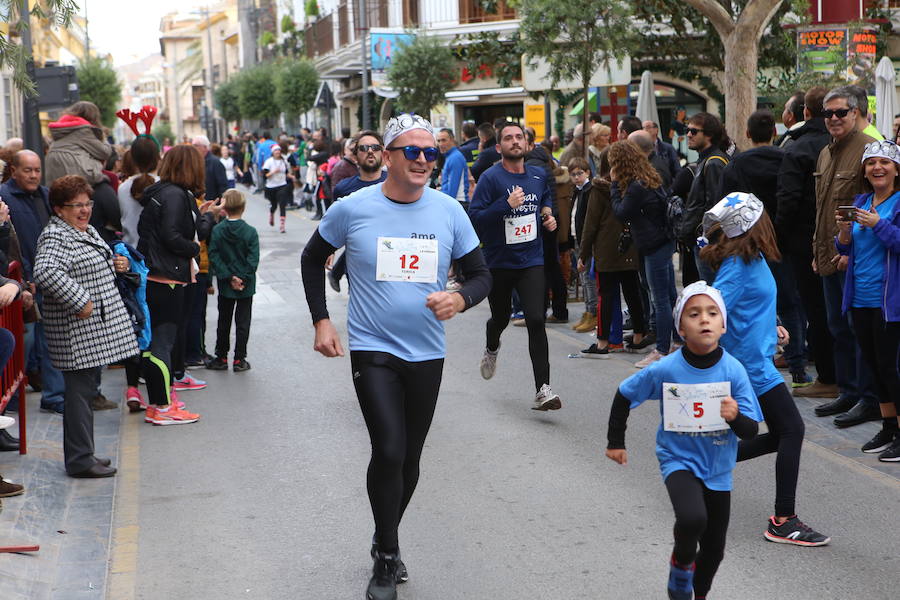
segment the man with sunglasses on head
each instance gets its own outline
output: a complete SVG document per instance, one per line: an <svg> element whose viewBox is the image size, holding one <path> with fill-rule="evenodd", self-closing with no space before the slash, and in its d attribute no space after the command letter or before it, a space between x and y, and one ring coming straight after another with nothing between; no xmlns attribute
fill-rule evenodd
<svg viewBox="0 0 900 600"><path fill-rule="evenodd" d="M823 117L832 141L820 151L816 166L816 211L815 228L812 241L812 269L820 276L823 285L828 328L833 339L835 374L840 395L838 399L816 408L819 415L837 414L833 423L838 427L847 427L881 418L870 369L862 359L861 352L847 318L841 309L847 258L838 255L834 242L838 230L834 216L837 206L852 205L856 195L864 191L861 164L865 146L876 140L859 130L859 99L852 86L843 86L831 90L825 95L823 103Z"/></svg>
<svg viewBox="0 0 900 600"><path fill-rule="evenodd" d="M432 125L420 116L404 114L389 120L384 135L387 179L344 198L331 207L303 251L301 263L304 286L315 329L315 350L329 357L344 356L343 345L326 309L323 270L326 259L337 247L345 246L353 288L348 309L349 350L354 386L372 443L367 482L376 531L371 548L374 565L366 596L368 600L396 600L396 583L406 581L409 575L399 556L398 527L418 481L420 457L436 406L445 355L444 321L480 302L490 289L490 279L473 226L457 200L426 186L438 155ZM458 292L444 291L451 261L458 261L467 280Z"/></svg>
<svg viewBox="0 0 900 600"><path fill-rule="evenodd" d="M494 375L500 344L500 336L509 323L512 291L517 290L525 317L536 393L532 409L543 411L560 409L562 400L550 388L550 371L545 321L545 305L544 254L541 227L553 232L557 225L552 213L552 198L543 169L524 164L527 147L524 129L519 124L508 122L498 129L499 139L497 146L501 161L488 169L481 176L469 209L469 214L481 239L486 260L493 278L493 286L488 296L492 317L487 321L486 346L480 367L482 378L489 379Z"/></svg>

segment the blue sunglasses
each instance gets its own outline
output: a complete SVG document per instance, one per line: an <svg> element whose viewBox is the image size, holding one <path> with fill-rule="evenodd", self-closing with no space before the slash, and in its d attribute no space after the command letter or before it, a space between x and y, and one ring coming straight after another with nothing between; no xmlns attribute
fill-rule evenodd
<svg viewBox="0 0 900 600"><path fill-rule="evenodd" d="M388 151L402 150L406 159L410 161L413 161L417 160L420 154L424 154L424 157L427 162L433 162L437 159L439 151L437 147L427 147L423 148L418 146L408 145L409 146L397 147L386 147Z"/></svg>

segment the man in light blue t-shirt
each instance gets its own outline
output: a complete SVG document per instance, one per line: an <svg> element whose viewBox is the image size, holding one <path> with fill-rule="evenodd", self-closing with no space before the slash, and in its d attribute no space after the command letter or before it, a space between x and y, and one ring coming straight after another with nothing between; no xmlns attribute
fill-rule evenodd
<svg viewBox="0 0 900 600"><path fill-rule="evenodd" d="M367 483L376 528L371 551L374 563L366 598L373 600L396 599L396 583L408 580L407 571L399 556L398 526L418 480L420 457L434 412L441 380L445 350L444 321L480 302L490 289L490 277L473 227L459 203L442 193L426 187L438 154L431 124L419 116L404 114L390 120L384 133L386 181L358 190L331 206L305 248L301 260L303 282L315 329L315 350L330 358L345 355L339 336L331 322L325 304L324 264L337 247L346 246L347 268L353 287L348 310L349 346L354 385L370 436L371 452ZM450 262L456 260L467 280L457 292L444 291Z"/></svg>

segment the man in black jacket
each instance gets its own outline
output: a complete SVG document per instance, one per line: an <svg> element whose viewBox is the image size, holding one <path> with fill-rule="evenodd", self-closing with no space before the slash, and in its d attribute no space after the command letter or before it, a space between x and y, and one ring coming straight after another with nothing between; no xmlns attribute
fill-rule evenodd
<svg viewBox="0 0 900 600"><path fill-rule="evenodd" d="M496 150L497 141L496 134L493 126L489 123L484 123L478 126L478 134L481 141L481 148L473 165L470 170L471 174L477 183L482 173L501 159L500 153Z"/></svg>
<svg viewBox="0 0 900 600"><path fill-rule="evenodd" d="M225 168L219 159L210 152L210 141L206 136L198 135L193 138L192 144L201 154L204 158L205 168L205 199L214 201L219 199L228 188Z"/></svg>
<svg viewBox="0 0 900 600"><path fill-rule="evenodd" d="M677 238L693 251L700 278L711 283L715 278L715 271L699 258L699 249L696 242L703 214L721 199L720 193L722 172L730 160L724 149L729 145L729 139L720 120L710 113L702 112L694 114L688 121L687 134L689 148L698 152L699 156L694 180L684 206L682 222Z"/></svg>
<svg viewBox="0 0 900 600"><path fill-rule="evenodd" d="M793 142L786 147L778 178L776 201L775 227L783 263L793 270L794 280L807 320L806 336L818 374L817 380L810 386L795 390L795 396L834 397L837 393L832 336L829 332L821 280L812 269L812 241L815 228L816 209L815 172L820 151L832 141L822 116L824 95L828 92L824 87L816 86L807 91L804 100L804 125L792 132ZM825 411L821 416L835 413Z"/></svg>
<svg viewBox="0 0 900 600"><path fill-rule="evenodd" d="M463 124L462 129L462 138L465 140L459 145L459 149L463 154L466 160L467 164L470 168L474 164L475 156L474 152L478 151L479 141L478 131L474 123L468 122Z"/></svg>

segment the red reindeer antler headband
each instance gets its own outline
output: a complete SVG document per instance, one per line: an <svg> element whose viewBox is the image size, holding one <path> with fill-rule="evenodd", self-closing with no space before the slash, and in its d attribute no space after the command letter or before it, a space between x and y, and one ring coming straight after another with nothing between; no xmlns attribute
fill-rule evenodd
<svg viewBox="0 0 900 600"><path fill-rule="evenodd" d="M128 108L119 110L115 115L127 124L136 137L149 137L160 147L159 141L151 134L152 123L158 112L157 107L150 105L144 105L138 113L132 113ZM138 120L142 121L145 126L145 133L140 133L137 126Z"/></svg>

